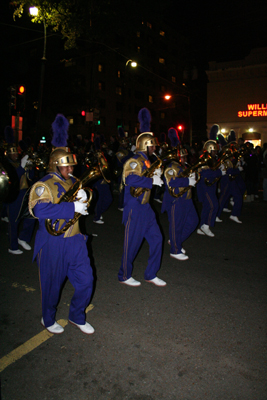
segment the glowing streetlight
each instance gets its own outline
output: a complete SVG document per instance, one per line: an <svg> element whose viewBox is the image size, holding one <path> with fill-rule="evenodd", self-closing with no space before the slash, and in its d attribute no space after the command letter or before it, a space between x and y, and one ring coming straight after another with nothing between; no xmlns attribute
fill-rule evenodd
<svg viewBox="0 0 267 400"><path fill-rule="evenodd" d="M126 62L126 65L127 67L129 63L132 68L136 68L137 67L137 63L134 61L130 59Z"/></svg>
<svg viewBox="0 0 267 400"><path fill-rule="evenodd" d="M38 14L38 8L36 7L31 7L30 6L29 11L32 16L37 16Z"/></svg>
<svg viewBox="0 0 267 400"><path fill-rule="evenodd" d="M167 100L170 100L172 96L170 95L166 95L163 97Z"/></svg>

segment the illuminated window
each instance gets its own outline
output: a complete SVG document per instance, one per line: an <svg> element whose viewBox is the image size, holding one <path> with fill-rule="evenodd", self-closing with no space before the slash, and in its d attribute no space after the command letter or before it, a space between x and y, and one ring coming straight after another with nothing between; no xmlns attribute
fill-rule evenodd
<svg viewBox="0 0 267 400"><path fill-rule="evenodd" d="M102 64L98 64L98 70L99 72L103 72L103 65Z"/></svg>
<svg viewBox="0 0 267 400"><path fill-rule="evenodd" d="M137 47L137 52L140 53L140 46Z"/></svg>
<svg viewBox="0 0 267 400"><path fill-rule="evenodd" d="M103 91L105 91L105 84L103 82L99 81L98 84L98 90Z"/></svg>
<svg viewBox="0 0 267 400"><path fill-rule="evenodd" d="M152 29L152 24L148 22L147 23L147 27L151 29Z"/></svg>
<svg viewBox="0 0 267 400"><path fill-rule="evenodd" d="M176 77L172 76L172 78L171 78L173 83L176 83Z"/></svg>
<svg viewBox="0 0 267 400"><path fill-rule="evenodd" d="M165 119L165 113L163 111L160 115L161 119Z"/></svg>
<svg viewBox="0 0 267 400"><path fill-rule="evenodd" d="M138 35L136 36L140 38L141 34L140 36L140 31L139 31L135 34Z"/></svg>
<svg viewBox="0 0 267 400"><path fill-rule="evenodd" d="M164 31L160 31L160 36L164 36L163 37L165 36L165 32Z"/></svg>
<svg viewBox="0 0 267 400"><path fill-rule="evenodd" d="M153 96L149 95L149 102L152 103L153 103Z"/></svg>
<svg viewBox="0 0 267 400"><path fill-rule="evenodd" d="M121 71L119 69L117 72L117 77L120 78L121 78Z"/></svg>
<svg viewBox="0 0 267 400"><path fill-rule="evenodd" d="M164 64L165 64L165 59L163 58L159 58L159 63Z"/></svg>
<svg viewBox="0 0 267 400"><path fill-rule="evenodd" d="M116 86L116 94L121 95L122 95L122 88L120 86Z"/></svg>

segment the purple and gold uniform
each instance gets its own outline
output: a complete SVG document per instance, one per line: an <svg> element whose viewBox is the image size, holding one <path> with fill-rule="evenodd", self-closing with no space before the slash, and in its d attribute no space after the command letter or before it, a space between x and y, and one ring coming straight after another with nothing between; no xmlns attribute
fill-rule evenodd
<svg viewBox="0 0 267 400"><path fill-rule="evenodd" d="M74 203L70 202L64 202L57 204L62 196L71 187L75 180L73 177L66 180L57 172L52 172L34 184L31 190L29 200L29 208L31 213L39 222L39 226L36 234L33 259L36 259L39 267L42 301L42 311L45 326L49 327L55 323L56 308L58 303L61 289L64 281L67 276L75 291L71 301L69 312L69 319L75 323L81 325L85 325L85 310L89 303L92 294L93 286L93 275L86 244L88 238L80 232L78 221L74 224L63 234L58 236L54 236L47 232L45 224L46 219L51 219L53 222L59 219L56 229L63 227L66 221L74 217L75 210Z"/></svg>
<svg viewBox="0 0 267 400"><path fill-rule="evenodd" d="M124 246L120 269L118 275L119 281L125 281L132 276L133 262L144 238L146 239L149 245L149 257L147 266L144 274L145 280L149 281L155 278L160 266L162 250L162 235L156 220L155 214L149 203L150 195L154 179L142 176L143 171L150 167L150 162L146 152L139 152L126 162L124 166L122 179L125 183L124 205L123 216L123 222L125 226L124 242ZM144 188L146 192L135 198L131 193L131 187L136 188Z"/></svg>
<svg viewBox="0 0 267 400"><path fill-rule="evenodd" d="M178 177L185 169L175 161L167 166L164 173L165 189L162 206L162 213L166 211L168 215L169 227L169 235L171 247L170 252L172 254L180 254L182 250L182 244L191 234L196 228L198 224L198 216L192 200L192 192L191 188L185 191L185 193L178 197L174 196L184 191L184 187L189 187L189 179L186 177Z"/></svg>

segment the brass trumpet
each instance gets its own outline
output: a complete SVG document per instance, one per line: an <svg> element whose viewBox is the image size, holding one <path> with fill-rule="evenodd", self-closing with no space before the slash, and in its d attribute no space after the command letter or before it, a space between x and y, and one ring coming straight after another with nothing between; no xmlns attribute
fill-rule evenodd
<svg viewBox="0 0 267 400"><path fill-rule="evenodd" d="M211 156L208 152L204 152L199 158L198 162L184 171L178 175L178 178L189 178L190 175L194 173L196 174L196 184L198 183L201 177L197 170L202 167L206 165L211 160ZM176 198L180 197L189 190L193 186L188 186L183 188L179 193L175 193L175 188L173 188L168 185L168 189L170 194L174 197Z"/></svg>

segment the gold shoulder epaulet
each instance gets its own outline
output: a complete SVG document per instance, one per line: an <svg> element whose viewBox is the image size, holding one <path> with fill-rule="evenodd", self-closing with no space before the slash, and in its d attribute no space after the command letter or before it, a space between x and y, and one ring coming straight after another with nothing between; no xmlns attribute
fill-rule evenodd
<svg viewBox="0 0 267 400"><path fill-rule="evenodd" d="M141 175L142 174L143 162L141 158L133 159L135 158L131 158L127 160L124 165L123 170L122 180L125 185L125 178L131 174Z"/></svg>
<svg viewBox="0 0 267 400"><path fill-rule="evenodd" d="M48 185L47 186L44 182L38 181L32 187L30 191L28 206L30 214L35 218L36 218L33 212L33 209L37 203L47 203L51 202L52 203L54 202L52 192Z"/></svg>

